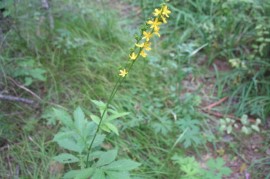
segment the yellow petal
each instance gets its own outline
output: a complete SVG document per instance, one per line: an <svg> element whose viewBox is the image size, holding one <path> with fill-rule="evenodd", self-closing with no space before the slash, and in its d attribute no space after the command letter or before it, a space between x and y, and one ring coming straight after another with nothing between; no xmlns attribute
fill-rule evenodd
<svg viewBox="0 0 270 179"><path fill-rule="evenodd" d="M119 75L122 77L124 77L129 73L125 70L127 69L123 69L122 71L121 69Z"/></svg>
<svg viewBox="0 0 270 179"><path fill-rule="evenodd" d="M135 44L136 46L142 48L144 45L144 43L140 44Z"/></svg>
<svg viewBox="0 0 270 179"><path fill-rule="evenodd" d="M130 59L132 60L136 60L137 56L134 52L133 53L129 55Z"/></svg>
<svg viewBox="0 0 270 179"><path fill-rule="evenodd" d="M145 58L147 55L143 50L142 50L140 54L141 56Z"/></svg>

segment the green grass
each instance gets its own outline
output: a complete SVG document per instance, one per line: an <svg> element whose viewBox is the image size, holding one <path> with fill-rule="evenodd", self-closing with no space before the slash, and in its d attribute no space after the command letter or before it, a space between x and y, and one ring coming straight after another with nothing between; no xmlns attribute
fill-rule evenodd
<svg viewBox="0 0 270 179"><path fill-rule="evenodd" d="M218 118L199 112L199 105L205 105L201 90L205 90L210 96L206 100L215 100L228 95L232 97L229 103L230 108L223 107L217 112L228 113L233 112L237 115L250 114L266 120L270 110L268 67L267 54L253 61L249 67L259 67L258 71L251 72L240 69L230 69L229 73L223 72L216 68L214 72L209 72L208 65L215 64L216 60L228 61L233 58L242 58L246 60L247 56L253 53L251 44L256 42L256 32L253 27L266 21L257 18L261 14L266 15L270 12L266 5L264 10L259 8L264 1L259 1L254 5L247 3L214 3L214 1L195 1L188 0L181 2L171 2L169 6L172 11L171 18L161 33L162 37L154 42L153 49L146 60L139 59L118 92L112 104L119 111L130 112L130 115L117 121L120 131L120 138L110 134L105 143L110 150L113 146L119 149L119 158L129 158L142 163L141 167L132 174L142 178L178 178L183 174L178 165L174 164L171 158L176 154L183 157L190 156L196 156L196 160L201 161L205 153L211 153L213 158L217 156L215 151L220 148L228 149L230 158L241 151L236 150L241 144L226 148L226 143L222 141L223 135L218 132L219 125ZM61 1L53 2L52 12L55 18L55 29L50 31L47 22L40 23L40 35L37 35L38 19L47 14L39 9L39 4L31 0L19 2L18 7L9 6L11 16L15 23L5 34L5 50L0 55L0 93L35 99L32 95L12 82L11 78L23 85L26 81L25 77L31 77L33 81L27 88L41 97L43 101L37 106L30 106L13 102L0 101L0 121L1 143L0 177L7 178L11 177L30 178L60 178L54 174L54 168L60 167L59 175L63 172L60 165L53 163L52 157L63 151L52 140L60 125L47 124L48 120L47 111L54 107L64 108L71 113L78 105L87 111L96 112L90 101L92 99L106 101L111 90L117 78L118 71L128 59L129 48L134 43L133 36L129 32L138 32L133 25L138 23L136 16L120 17L116 9L107 9L111 6L106 2L101 3L80 1L76 4L69 1ZM182 139L187 137L184 130L179 127L179 121L185 120L190 121L199 121L200 144L192 144L189 148L184 147ZM139 21L144 22L160 1L126 1L122 2L141 10ZM262 158L251 164L249 168L252 174L257 178L264 177L269 164L268 159ZM44 69L46 80L42 81L33 74L24 74L20 76L14 76L14 69ZM212 78L216 77L216 88L211 91L206 90L202 80L206 79L208 74ZM25 67L19 63L34 60L35 64ZM239 75L241 79L240 83L231 84ZM236 130L234 136L244 137ZM64 170L68 171L73 166L66 166ZM257 167L261 168L260 173L256 173ZM262 147L266 149L269 145L265 143ZM200 84L196 87L188 85ZM190 124L189 128L195 127Z"/></svg>

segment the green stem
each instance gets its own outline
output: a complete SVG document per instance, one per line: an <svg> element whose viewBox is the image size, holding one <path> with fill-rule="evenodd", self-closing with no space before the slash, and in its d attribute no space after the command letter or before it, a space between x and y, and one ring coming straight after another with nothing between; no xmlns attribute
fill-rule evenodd
<svg viewBox="0 0 270 179"><path fill-rule="evenodd" d="M116 83L115 84L113 89L110 95L109 99L103 112L101 116L101 119L98 124L96 131L90 144L87 151L86 165L86 169L89 165L89 158L91 150L93 146L93 144L96 138L101 126L103 120L106 112L107 111L110 104L115 95L118 90L119 87L122 83L125 78L126 77L119 77ZM130 71L133 65L138 57L129 65L128 69L128 73Z"/></svg>
<svg viewBox="0 0 270 179"><path fill-rule="evenodd" d="M102 121L107 110L114 96L114 95L116 92L118 88L121 83L122 82L121 77L119 77L117 82L116 82L112 91L110 95L109 99L103 112L101 116L101 119L98 124L96 131L90 144L87 151L86 167L87 169L89 162L89 158L92 147L95 140L97 136L98 131L99 132L101 124L102 124Z"/></svg>
<svg viewBox="0 0 270 179"><path fill-rule="evenodd" d="M103 112L101 116L101 118L99 122L96 130L92 140L87 150L86 167L87 169L89 165L89 159L92 147L95 140L100 129L103 119L110 104L115 95L118 90L119 87L122 83L126 77L126 76L122 77L119 77L117 81L114 86L113 90L111 92L109 99ZM130 72L135 62L138 58L139 57L141 52L143 49L144 48L140 48L137 57L128 65L126 67L128 66L127 71ZM152 29L151 33L153 33L154 30ZM142 33L140 38L141 39L142 39ZM137 42L140 41L140 40L137 40ZM136 49L136 46L135 47Z"/></svg>

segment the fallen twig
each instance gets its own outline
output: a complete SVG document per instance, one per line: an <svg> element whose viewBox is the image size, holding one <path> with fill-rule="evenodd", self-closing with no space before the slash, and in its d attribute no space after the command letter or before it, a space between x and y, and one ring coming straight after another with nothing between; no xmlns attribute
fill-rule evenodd
<svg viewBox="0 0 270 179"><path fill-rule="evenodd" d="M212 109L210 108L212 108L219 105L228 99L228 97L225 97L216 102L211 104L206 107L205 108L205 109L210 110Z"/></svg>
<svg viewBox="0 0 270 179"><path fill-rule="evenodd" d="M32 105L36 102L34 101L29 99L17 97L8 95L4 95L0 94L0 100L14 101L19 102L20 102Z"/></svg>
<svg viewBox="0 0 270 179"><path fill-rule="evenodd" d="M24 86L20 84L10 77L7 78L12 81L15 85L24 90L31 94L31 95L35 97L39 100L42 101L42 99L36 94L29 89Z"/></svg>
<svg viewBox="0 0 270 179"><path fill-rule="evenodd" d="M201 110L204 112L219 118L227 118L225 117L232 119L236 119L234 120L240 121L241 119L233 115L229 114L224 114L217 112L211 111L207 109L202 108ZM249 118L249 121L255 123L256 121L255 119Z"/></svg>

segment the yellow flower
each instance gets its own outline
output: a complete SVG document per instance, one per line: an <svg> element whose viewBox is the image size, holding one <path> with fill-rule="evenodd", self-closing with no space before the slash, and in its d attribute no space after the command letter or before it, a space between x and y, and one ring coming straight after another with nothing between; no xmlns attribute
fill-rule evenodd
<svg viewBox="0 0 270 179"><path fill-rule="evenodd" d="M165 17L169 17L169 14L172 12L168 9L167 5L164 5L162 11L162 15L167 16Z"/></svg>
<svg viewBox="0 0 270 179"><path fill-rule="evenodd" d="M133 51L129 56L131 60L136 60L137 56Z"/></svg>
<svg viewBox="0 0 270 179"><path fill-rule="evenodd" d="M163 23L167 23L167 21L165 17L163 16L161 16L161 18L163 22Z"/></svg>
<svg viewBox="0 0 270 179"><path fill-rule="evenodd" d="M149 42L144 42L146 43L136 44L135 43L136 46L144 49L148 51L151 50L151 46L150 48L151 43Z"/></svg>
<svg viewBox="0 0 270 179"><path fill-rule="evenodd" d="M140 44L135 44L136 46L142 48L144 45L144 43Z"/></svg>
<svg viewBox="0 0 270 179"><path fill-rule="evenodd" d="M155 9L153 13L154 16L158 16L161 15L162 10L160 9Z"/></svg>
<svg viewBox="0 0 270 179"><path fill-rule="evenodd" d="M151 49L150 45L151 47L151 43L150 42L146 42L145 41L144 46L143 48L148 51L152 50Z"/></svg>
<svg viewBox="0 0 270 179"><path fill-rule="evenodd" d="M121 69L119 74L121 77L125 77L128 73L126 69L123 69L122 71Z"/></svg>
<svg viewBox="0 0 270 179"><path fill-rule="evenodd" d="M154 30L160 27L158 27L158 26L163 23L159 22L158 18L154 18L156 19L154 21L150 20L146 23L151 25L150 29L151 28L154 28Z"/></svg>
<svg viewBox="0 0 270 179"><path fill-rule="evenodd" d="M154 34L156 34L159 38L160 36L159 32L160 28L159 27L155 29L154 30Z"/></svg>
<svg viewBox="0 0 270 179"><path fill-rule="evenodd" d="M142 50L140 53L141 56L145 58L147 55L145 52L145 51Z"/></svg>
<svg viewBox="0 0 270 179"><path fill-rule="evenodd" d="M149 41L152 36L152 34L153 33L144 31L143 34L144 35L143 40L145 37L146 41Z"/></svg>

